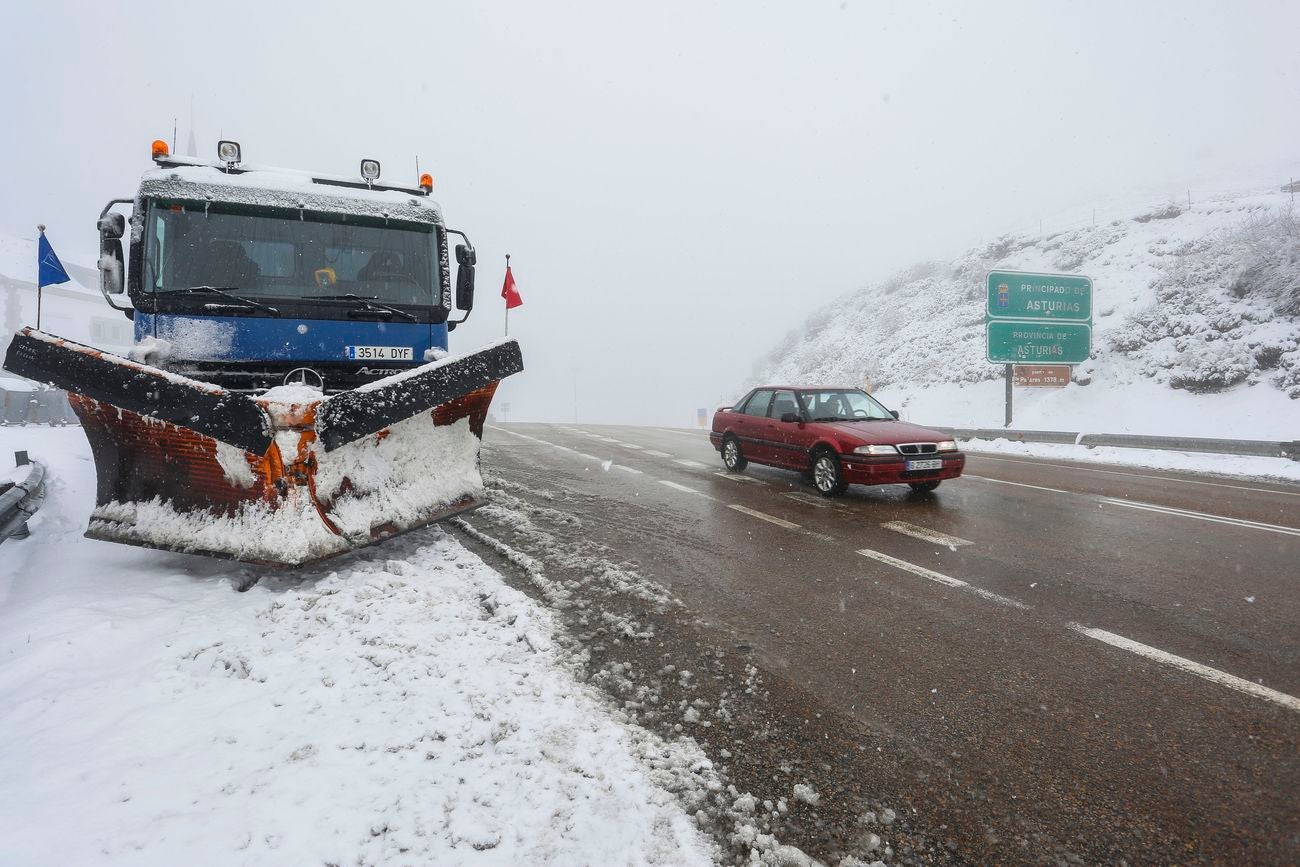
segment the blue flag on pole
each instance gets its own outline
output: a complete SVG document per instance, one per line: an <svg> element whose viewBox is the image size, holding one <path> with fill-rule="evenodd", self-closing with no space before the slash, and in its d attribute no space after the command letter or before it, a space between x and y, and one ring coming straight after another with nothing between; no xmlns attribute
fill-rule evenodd
<svg viewBox="0 0 1300 867"><path fill-rule="evenodd" d="M38 262L39 266L38 287L68 282L70 278L43 232L41 230L38 243Z"/></svg>

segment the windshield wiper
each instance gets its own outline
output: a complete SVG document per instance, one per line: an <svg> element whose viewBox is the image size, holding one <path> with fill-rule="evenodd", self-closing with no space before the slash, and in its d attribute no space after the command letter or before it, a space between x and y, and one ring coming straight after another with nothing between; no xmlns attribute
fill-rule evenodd
<svg viewBox="0 0 1300 867"><path fill-rule="evenodd" d="M329 295L309 296L308 300L346 300L359 304L365 309L377 312L386 312L400 316L410 321L418 321L418 317L406 311L375 301L373 297L364 297L351 293L337 295Z"/></svg>
<svg viewBox="0 0 1300 867"><path fill-rule="evenodd" d="M278 308L232 293L228 289L206 285L190 287L184 287L161 290L154 292L159 295L180 294L216 294L252 308L262 310L274 316L280 316Z"/></svg>

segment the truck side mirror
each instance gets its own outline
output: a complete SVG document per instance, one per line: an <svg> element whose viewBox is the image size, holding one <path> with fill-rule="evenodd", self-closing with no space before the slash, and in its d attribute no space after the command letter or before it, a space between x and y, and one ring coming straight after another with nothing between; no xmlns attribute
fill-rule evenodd
<svg viewBox="0 0 1300 867"><path fill-rule="evenodd" d="M464 244L458 244L455 249L455 253L458 266L456 286L456 305L460 310L468 311L472 309L474 297L476 253L472 247Z"/></svg>
<svg viewBox="0 0 1300 867"><path fill-rule="evenodd" d="M121 239L125 232L125 218L123 214L111 211L101 216L98 222L98 228L101 239Z"/></svg>
<svg viewBox="0 0 1300 867"><path fill-rule="evenodd" d="M101 253L98 264L100 276L100 287L102 292L107 295L114 295L121 294L124 290L125 269L122 243L119 237L101 236Z"/></svg>

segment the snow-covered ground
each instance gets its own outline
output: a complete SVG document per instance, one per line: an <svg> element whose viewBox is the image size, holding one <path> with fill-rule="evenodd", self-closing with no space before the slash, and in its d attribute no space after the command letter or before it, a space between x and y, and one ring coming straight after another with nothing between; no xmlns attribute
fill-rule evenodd
<svg viewBox="0 0 1300 867"><path fill-rule="evenodd" d="M1016 442L1005 439L961 441L963 451L1018 457L1029 457L1144 468L1245 478L1300 482L1300 463L1289 459L1118 447L1095 447L1068 444Z"/></svg>
<svg viewBox="0 0 1300 867"><path fill-rule="evenodd" d="M1003 410L1003 367L985 361L984 314L986 272L993 268L1088 275L1095 283L1092 358L1075 368L1075 383L1064 389L1016 389L1015 428L1277 439L1300 439L1300 220L1290 195L1279 190L1285 178L1186 201L1140 206L1061 230L999 237L946 263L925 263L882 283L869 285L814 313L756 366L751 381L862 385L918 422L956 426L1001 426Z"/></svg>
<svg viewBox="0 0 1300 867"><path fill-rule="evenodd" d="M444 532L432 528L302 572L281 572L86 540L81 536L94 496L94 470L81 429L0 428L0 455L25 447L50 469L48 496L27 538L0 546L0 827L0 864L705 864L711 860L711 846L643 762L647 736L617 720L592 689L576 683L553 641L554 619ZM234 589L254 576L262 579L245 594Z"/></svg>

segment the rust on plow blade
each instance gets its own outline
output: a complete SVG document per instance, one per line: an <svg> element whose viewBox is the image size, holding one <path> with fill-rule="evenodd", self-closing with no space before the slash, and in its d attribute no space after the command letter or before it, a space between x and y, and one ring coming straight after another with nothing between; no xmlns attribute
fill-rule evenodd
<svg viewBox="0 0 1300 867"><path fill-rule="evenodd" d="M485 502L477 458L483 423L500 378L523 369L518 345L511 340L472 354L436 362L340 395L279 400L247 397L28 329L16 336L5 365L9 370L66 388L93 451L97 475L97 501L86 534L90 538L266 564L298 566L340 554L481 506Z"/></svg>

